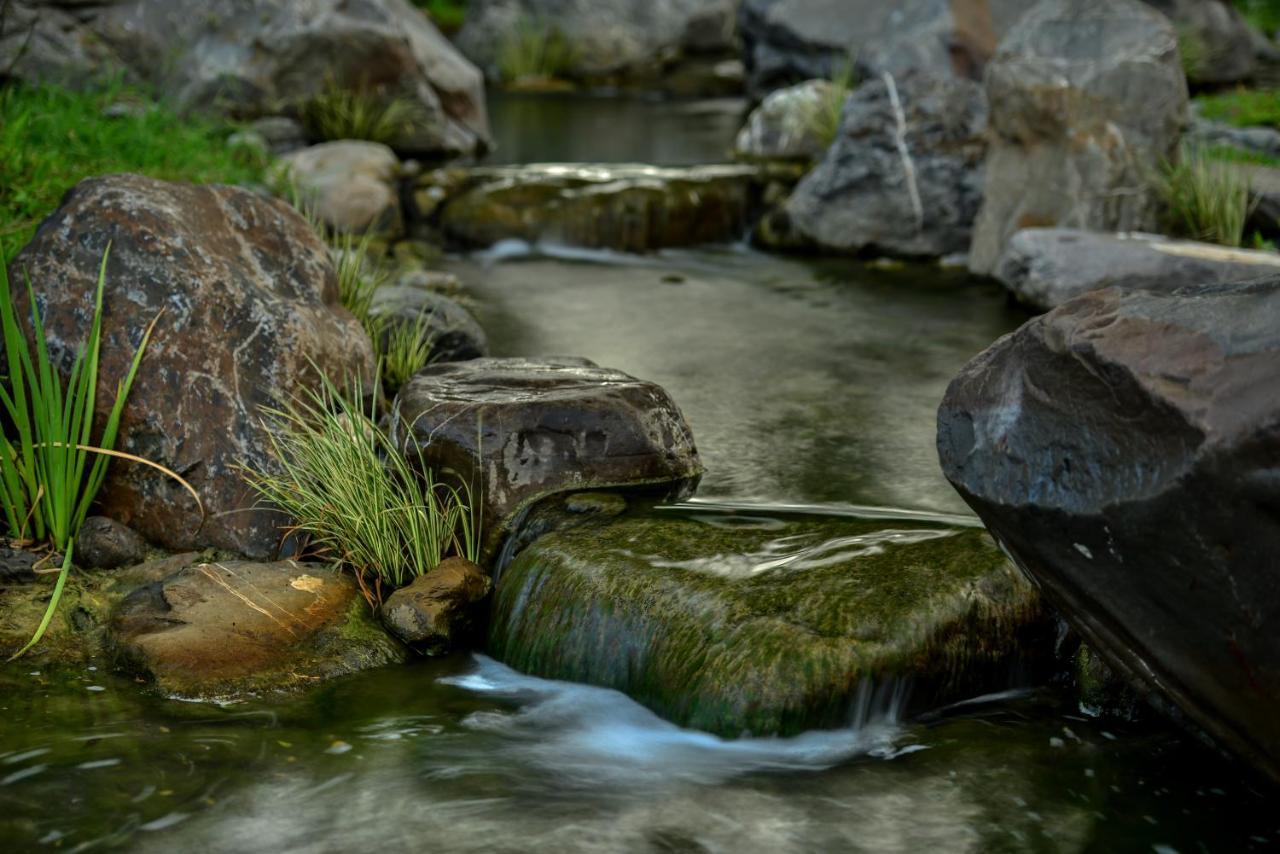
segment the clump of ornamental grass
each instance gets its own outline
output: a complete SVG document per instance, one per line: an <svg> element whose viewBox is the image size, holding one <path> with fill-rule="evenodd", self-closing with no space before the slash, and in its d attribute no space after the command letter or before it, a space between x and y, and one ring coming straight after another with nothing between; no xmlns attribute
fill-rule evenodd
<svg viewBox="0 0 1280 854"><path fill-rule="evenodd" d="M572 68L576 51L560 31L548 22L534 17L523 17L503 37L497 48L496 64L502 80L509 83L533 80L548 80L562 77Z"/></svg>
<svg viewBox="0 0 1280 854"><path fill-rule="evenodd" d="M34 353L16 311L5 265L0 263L0 322L8 376L0 391L6 430L0 433L0 501L9 540L23 546L46 546L64 555L49 605L31 640L12 657L23 655L44 636L60 600L72 562L75 538L105 478L110 457L118 457L151 466L178 480L200 503L199 497L186 482L168 469L114 449L123 409L158 318L148 326L127 371L117 384L115 397L99 436L92 437L101 349L103 303L107 258L104 252L94 296L94 314L86 342L72 364L66 386L48 350L43 323L32 286L27 282Z"/></svg>
<svg viewBox="0 0 1280 854"><path fill-rule="evenodd" d="M1164 205L1171 228L1182 236L1232 247L1240 247L1244 241L1246 226L1251 210L1249 181L1238 172L1221 163L1216 162L1203 150L1187 148L1176 162L1165 162L1156 178L1155 186Z"/></svg>
<svg viewBox="0 0 1280 854"><path fill-rule="evenodd" d="M302 121L311 137L323 140L366 140L390 145L403 136L410 124L413 113L412 104L402 97L389 95L381 89L368 87L343 87L330 77L325 83L322 89L303 104L300 109Z"/></svg>
<svg viewBox="0 0 1280 854"><path fill-rule="evenodd" d="M370 257L370 239L368 235L358 238L349 234L343 234L337 244L335 262L340 302L361 322L372 335L375 330L371 314L373 299L378 288L385 283L387 277L375 260Z"/></svg>
<svg viewBox="0 0 1280 854"><path fill-rule="evenodd" d="M363 391L357 383L345 395L325 378L317 390L307 390L281 408L266 410L266 423L278 471L245 470L248 482L258 495L294 519L291 531L304 534L318 554L330 557L352 569L371 604L381 601L383 586L399 587L437 566L444 558L455 554L474 561L479 557L479 534L467 490L438 482L417 451L416 467L395 445L377 424L373 408L362 410Z"/></svg>
<svg viewBox="0 0 1280 854"><path fill-rule="evenodd" d="M399 389L430 362L433 354L434 338L431 328L431 312L423 310L411 321L389 315L372 317L370 333L380 361L382 382L389 394Z"/></svg>

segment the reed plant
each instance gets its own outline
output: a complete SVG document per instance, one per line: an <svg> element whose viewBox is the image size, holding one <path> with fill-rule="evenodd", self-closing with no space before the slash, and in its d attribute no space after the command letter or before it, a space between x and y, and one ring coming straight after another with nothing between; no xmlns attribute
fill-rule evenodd
<svg viewBox="0 0 1280 854"><path fill-rule="evenodd" d="M291 401L264 414L278 471L246 469L247 482L263 498L294 519L292 530L305 535L318 554L334 558L353 570L371 604L381 602L383 585L398 587L425 573L453 553L475 561L479 551L479 532L470 503L469 490L438 482L417 450L416 467L378 426L372 402L367 411L362 408L363 392L357 383L344 394L328 379L322 379L319 389L305 391Z"/></svg>
<svg viewBox="0 0 1280 854"><path fill-rule="evenodd" d="M121 457L139 462L147 461L114 450L123 410L158 317L146 329L125 376L120 379L100 435L94 440L93 427L101 352L103 301L108 251L101 261L94 298L94 312L86 343L74 359L66 385L48 349L42 317L29 279L26 284L31 310L32 349L16 309L5 264L0 264L0 329L3 333L7 381L0 385L0 404L3 408L4 428L0 433L0 501L9 540L25 546L47 545L64 556L46 613L30 641L12 657L17 658L40 641L57 607L72 563L75 538L104 481L110 457Z"/></svg>

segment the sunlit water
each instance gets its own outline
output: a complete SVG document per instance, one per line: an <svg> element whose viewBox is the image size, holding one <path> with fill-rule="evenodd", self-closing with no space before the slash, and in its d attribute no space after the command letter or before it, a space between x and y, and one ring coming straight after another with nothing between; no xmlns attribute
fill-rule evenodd
<svg viewBox="0 0 1280 854"><path fill-rule="evenodd" d="M216 707L149 698L127 681L90 671L64 678L9 669L0 672L0 837L6 850L102 850L117 846L149 852L527 851L760 852L855 851L1259 851L1280 838L1280 819L1268 807L1267 793L1240 782L1240 769L1160 728L1134 732L1085 720L1046 696L994 698L921 722L893 722L887 703L863 706L861 727L778 740L724 741L673 727L615 692L525 678L490 660L463 658L379 670L322 687L307 698Z"/></svg>

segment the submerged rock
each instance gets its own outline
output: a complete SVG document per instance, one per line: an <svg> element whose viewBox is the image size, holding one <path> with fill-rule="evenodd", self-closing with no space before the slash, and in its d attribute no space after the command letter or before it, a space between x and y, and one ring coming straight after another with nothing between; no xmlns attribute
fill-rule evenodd
<svg viewBox="0 0 1280 854"><path fill-rule="evenodd" d="M862 84L847 101L837 138L817 167L802 180L785 206L791 227L823 248L846 252L874 251L903 256L941 256L967 249L982 196L981 166L986 147L987 106L981 86L970 81L914 75L900 81L890 75Z"/></svg>
<svg viewBox="0 0 1280 854"><path fill-rule="evenodd" d="M1225 282L1240 282L1280 274L1280 256L1273 252L1250 251L1191 241L1179 241L1148 234L1106 234L1069 229L1024 229L1014 234L993 273L1022 303L1046 311L1082 294L1111 286L1169 292L1188 286Z"/></svg>
<svg viewBox="0 0 1280 854"><path fill-rule="evenodd" d="M1018 664L1032 664L1052 643L1037 594L981 530L935 527L914 523L807 517L783 519L731 514L661 512L555 531L530 544L498 577L488 648L500 660L534 675L618 689L675 723L726 736L790 734L851 724L860 697L910 689L909 709L923 709L1007 687Z"/></svg>
<svg viewBox="0 0 1280 854"><path fill-rule="evenodd" d="M20 282L29 274L44 321L46 341L56 363L70 369L70 356L81 348L92 319L91 302L104 252L110 244L97 405L102 420L148 324L160 317L124 410L117 448L179 472L199 492L208 516L203 521L192 498L175 482L153 469L121 460L113 461L99 499L102 513L129 525L149 540L173 549L213 546L257 557L271 554L280 538L280 515L258 503L243 481L240 465L262 469L273 465L260 407L275 406L315 380L316 368L338 383L353 373L369 381L374 365L370 341L357 321L338 304L337 283L327 249L302 217L286 204L237 188L166 183L133 174L88 179L75 187L10 266L10 281ZM19 288L14 296L20 316L29 314L26 291Z"/></svg>
<svg viewBox="0 0 1280 854"><path fill-rule="evenodd" d="M389 630L405 644L428 655L439 655L460 647L471 640L479 625L477 607L488 595L492 586L489 576L477 565L463 558L448 558L436 567L388 597L382 608L382 620Z"/></svg>
<svg viewBox="0 0 1280 854"><path fill-rule="evenodd" d="M938 416L938 449L945 475L1022 567L1035 577L1089 644L1146 693L1166 698L1212 735L1273 776L1280 777L1280 647L1280 588L1275 581L1280 549L1280 276L1257 284L1208 286L1169 294L1109 289L1080 296L1005 337L966 366L947 391Z"/></svg>
<svg viewBox="0 0 1280 854"><path fill-rule="evenodd" d="M400 161L389 147L378 143L352 140L343 140L316 145L293 153L279 160L275 172L274 183L296 194L300 205L329 228L339 233L363 235L368 234L394 238L403 232L403 225L398 184Z"/></svg>
<svg viewBox="0 0 1280 854"><path fill-rule="evenodd" d="M84 520L75 543L74 559L77 564L84 567L109 569L142 562L146 557L147 544L141 536L128 527L114 520L100 516L90 516Z"/></svg>
<svg viewBox="0 0 1280 854"><path fill-rule="evenodd" d="M1027 0L904 0L888 3L877 0L742 0L739 25L745 47L749 91L756 96L811 78L829 78L852 60L870 77L887 71L900 75L914 71L979 80L1001 37L1029 7Z"/></svg>
<svg viewBox="0 0 1280 854"><path fill-rule="evenodd" d="M527 166L476 168L460 181L448 183L429 173L420 182L423 198L417 205L448 239L469 247L486 247L507 239L637 252L710 243L731 242L741 238L747 227L751 201L760 170L749 166L707 166L674 168L634 165L539 164ZM446 200L439 202L443 182L453 185Z"/></svg>
<svg viewBox="0 0 1280 854"><path fill-rule="evenodd" d="M645 488L685 495L703 472L691 432L676 404L661 387L582 359L563 358L535 360L493 358L430 366L401 388L393 407L393 438L416 464L417 453L437 473L451 473L474 491L473 498L480 508L486 555L491 555L517 515L539 500L561 492L606 488Z"/></svg>
<svg viewBox="0 0 1280 854"><path fill-rule="evenodd" d="M164 693L189 698L216 699L256 692L280 691L403 659L403 651L371 619L368 606L350 577L324 568L285 561L271 564L243 562L214 563L194 562L162 580L134 590L116 610L111 620L110 643L119 659L130 670L150 680Z"/></svg>
<svg viewBox="0 0 1280 854"><path fill-rule="evenodd" d="M734 90L726 84L740 81L713 72L697 74L699 84L690 86L688 78L701 67L736 56L736 0L470 0L465 24L457 39L460 49L492 79L516 84L522 81L507 79L513 74L551 74L591 86L608 85L648 88L680 89L683 94L719 94ZM523 45L527 55L538 41L560 43L558 67L520 67L507 59Z"/></svg>
<svg viewBox="0 0 1280 854"><path fill-rule="evenodd" d="M986 162L984 201L974 231L970 260L972 271L987 274L994 268L1009 239L1019 228L1056 226L1114 232L1155 230L1158 205L1150 176L1175 153L1186 118L1187 84L1179 60L1176 33L1167 18L1137 0L1044 0L1030 10L1002 42L986 73L986 85L993 138Z"/></svg>

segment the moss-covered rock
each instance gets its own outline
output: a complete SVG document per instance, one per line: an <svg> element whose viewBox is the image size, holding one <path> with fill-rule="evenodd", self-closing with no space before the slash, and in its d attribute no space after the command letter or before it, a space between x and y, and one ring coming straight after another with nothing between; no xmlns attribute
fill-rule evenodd
<svg viewBox="0 0 1280 854"><path fill-rule="evenodd" d="M1007 686L1014 670L1048 660L1052 630L1038 597L984 532L906 522L823 517L769 518L734 514L664 512L556 531L529 545L499 577L489 639L490 651L511 666L541 676L617 688L675 722L725 735L783 734L848 724L861 688L904 680L911 684L911 708L925 708Z"/></svg>
<svg viewBox="0 0 1280 854"><path fill-rule="evenodd" d="M505 239L557 242L575 246L635 252L736 240L745 232L761 179L761 170L750 166L701 166L677 169L635 165L542 165L474 169L462 179L456 170L421 177L413 194L413 210L419 221L438 228L449 241L469 247L488 246Z"/></svg>

